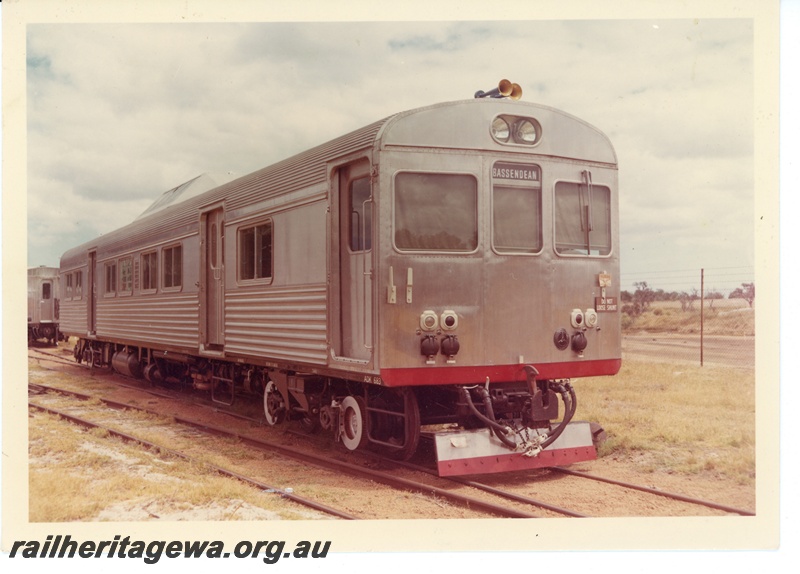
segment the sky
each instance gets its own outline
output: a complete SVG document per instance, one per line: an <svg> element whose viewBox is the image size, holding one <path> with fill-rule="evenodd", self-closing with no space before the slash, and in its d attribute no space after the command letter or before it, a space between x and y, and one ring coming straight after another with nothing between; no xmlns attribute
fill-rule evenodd
<svg viewBox="0 0 800 574"><path fill-rule="evenodd" d="M754 25L751 19L693 18L640 18L621 20L555 20L392 22L29 24L26 36L28 266L57 265L63 251L130 222L163 192L206 172L221 180L248 173L391 114L444 101L466 99L506 78L523 86L523 100L553 106L588 121L610 137L619 158L621 255L623 289L640 280L668 291L698 289L700 268L706 268L706 288L726 292L753 278L756 177L754 169Z"/></svg>
<svg viewBox="0 0 800 574"><path fill-rule="evenodd" d="M523 85L523 100L554 106L589 121L609 135L620 159L621 257L624 278L674 284L676 289L698 286L683 278L701 268L735 271L727 287L735 288L760 258L753 224L763 216L754 207L755 199L775 193L754 171L753 122L778 112L772 107L754 109L755 75L752 20L708 18L705 3L680 3L681 19L650 17L630 9L630 20L532 20L544 0L520 11L521 1L486 3L488 16L470 21L425 23L407 16L408 23L330 24L133 24L119 25L63 24L57 22L88 20L72 0L45 24L28 24L22 43L28 61L20 66L26 151L22 178L5 176L19 159L12 139L4 139L3 225L28 221L27 265L57 265L61 252L131 221L163 192L203 172L239 176L392 113L437 102L466 98L505 77ZM785 511L781 523L784 544L779 552L680 552L657 556L666 565L678 559L713 567L725 558L750 571L796 550L784 541L791 524ZM568 558L596 569L599 558L607 557L607 571L637 553L571 553ZM9 89L8 60L3 61L4 130L15 127L15 89ZM782 209L782 232L796 245L795 204L785 191L791 211ZM793 53L785 65L796 70L798 0L783 0L794 12ZM789 278L783 291L782 314L798 316ZM13 241L4 236L4 272L16 264ZM785 321L780 332L784 349L793 349L793 322ZM782 173L796 185L796 155L787 155ZM7 195L24 194L28 210L8 209ZM796 385L782 385L782 404L796 405ZM782 488L782 504L797 508L796 490ZM468 560L495 566L504 556L467 556ZM784 485L792 484L796 465L783 464ZM780 136L796 146L796 131L783 130ZM776 336L768 328L759 333L769 345ZM789 108L787 124L797 126L797 114ZM787 373L794 370L790 352L784 354ZM181 0L187 14L198 0ZM791 417L784 417L784 436L791 432ZM784 263L790 263L794 250L783 249ZM140 1L129 12L140 20ZM513 21L490 21L493 12ZM795 77L792 92L796 102L800 87ZM100 17L111 22L126 20L114 15ZM181 14L164 20L193 20ZM15 343L6 337L3 354ZM219 3L226 12L237 3Z"/></svg>

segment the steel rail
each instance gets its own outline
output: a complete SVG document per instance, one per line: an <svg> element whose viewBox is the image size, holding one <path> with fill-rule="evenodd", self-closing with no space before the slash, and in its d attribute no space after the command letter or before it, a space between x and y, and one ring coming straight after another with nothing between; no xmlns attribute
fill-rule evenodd
<svg viewBox="0 0 800 574"><path fill-rule="evenodd" d="M668 498L719 510L744 516L755 516L754 512L724 505L714 502L665 491L608 478L596 476L581 472L554 466L551 470L565 474L615 485L630 489L653 494Z"/></svg>
<svg viewBox="0 0 800 574"><path fill-rule="evenodd" d="M755 516L754 512L725 505L705 500L616 480L592 475L558 467L552 467L551 470L565 474L615 485L689 503L744 516ZM450 476L449 480L467 485L499 496L540 507L544 509L574 517L586 517L588 516L533 499L499 490L484 484ZM434 472L429 469L402 461L398 461L375 455L379 459L410 468L436 476ZM160 397L175 399L174 397L148 389L121 384L121 386L146 392ZM215 411L253 422L260 422L255 419L214 407ZM68 364L73 363L54 354L31 347L35 352L49 356ZM138 408L119 404L123 408ZM81 394L67 391L77 396ZM60 390L52 388L51 390L58 392ZM93 398L88 395L84 395L85 398ZM373 455L367 452L363 454Z"/></svg>
<svg viewBox="0 0 800 574"><path fill-rule="evenodd" d="M28 357L37 360L48 360L52 362L61 363L74 366L85 366L82 364L76 362L74 358L70 360L71 359L61 356L57 355L51 352L35 348L29 347L28 352L32 351L49 358L45 358L33 356Z"/></svg>
<svg viewBox="0 0 800 574"><path fill-rule="evenodd" d="M200 461L180 452L111 428L55 409L34 403L29 401L29 406L36 409L62 418L85 428L98 428L107 432L111 435L126 441L138 444L154 451L168 454L194 464L201 465L211 469L221 475L238 480L248 485L256 487L267 493L274 493L307 507L341 518L354 521L357 517L279 488L274 487L211 463Z"/></svg>
<svg viewBox="0 0 800 574"><path fill-rule="evenodd" d="M503 490L475 481L458 477L441 477L432 469L409 462L387 458L375 453L365 452L364 454L374 458L383 462L388 462L392 464L427 474L450 482L454 482L480 490L494 495L499 497L534 506L567 516L581 518L587 518L590 516L584 514L538 500L533 498ZM302 436L306 436L299 433Z"/></svg>
<svg viewBox="0 0 800 574"><path fill-rule="evenodd" d="M475 498L448 491L437 487L391 475L380 471L368 469L358 465L309 453L302 453L272 442L254 438L226 429L172 415L169 415L175 422L198 429L208 433L236 439L242 443L257 449L276 452L286 457L330 470L342 472L376 481L388 486L431 494L469 508L509 518L539 518L538 515L505 507ZM161 414L144 408L49 386L36 383L36 386L52 392L70 395L83 399L96 399L113 408L130 409L153 414Z"/></svg>
<svg viewBox="0 0 800 574"><path fill-rule="evenodd" d="M170 394L171 389L166 392L144 387L139 385L135 385L114 381L115 386L147 393L157 397L178 400L184 400L185 394ZM204 402L200 400L192 399L192 403L198 405L206 407L215 412L223 413L232 417L258 424L263 426L266 422L262 419L258 419L237 413L233 411L220 408L209 403ZM52 358L31 357L38 361L45 360L57 363L62 363L73 366L89 369L89 365L68 360L48 352L29 348L29 349ZM125 375L109 369L108 373L113 376L127 380L132 379Z"/></svg>

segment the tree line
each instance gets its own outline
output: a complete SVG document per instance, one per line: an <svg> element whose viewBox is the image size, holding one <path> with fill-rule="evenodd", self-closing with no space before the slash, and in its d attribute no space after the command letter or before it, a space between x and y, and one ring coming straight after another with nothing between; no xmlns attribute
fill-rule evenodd
<svg viewBox="0 0 800 574"><path fill-rule="evenodd" d="M682 311L689 311L693 309L696 302L700 300L700 291L694 287L688 291L666 291L662 289L652 289L646 281L634 282L635 291L623 290L619 296L623 304L622 311L630 315L636 316L648 310L653 302L666 301L680 301ZM755 297L755 283L744 283L729 293L728 299L745 299L749 305L752 309ZM703 298L709 302L709 307L713 308L714 300L725 298L723 294L713 289L707 289Z"/></svg>

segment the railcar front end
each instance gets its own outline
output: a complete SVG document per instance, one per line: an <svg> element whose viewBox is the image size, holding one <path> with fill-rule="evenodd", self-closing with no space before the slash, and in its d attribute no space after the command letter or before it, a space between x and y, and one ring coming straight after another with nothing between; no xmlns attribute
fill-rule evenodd
<svg viewBox="0 0 800 574"><path fill-rule="evenodd" d="M381 381L387 388L414 389L421 426L431 430L441 474L471 474L566 464L595 457L593 424L570 422L576 402L569 378L615 374L620 368L618 209L617 161L608 139L588 124L556 110L517 102L480 100L399 117L385 128L381 149L378 199L380 256L376 261L379 271Z"/></svg>
<svg viewBox="0 0 800 574"><path fill-rule="evenodd" d="M56 345L60 338L59 323L59 287L58 268L40 266L40 267L28 269L28 339L29 343L45 338L51 345Z"/></svg>

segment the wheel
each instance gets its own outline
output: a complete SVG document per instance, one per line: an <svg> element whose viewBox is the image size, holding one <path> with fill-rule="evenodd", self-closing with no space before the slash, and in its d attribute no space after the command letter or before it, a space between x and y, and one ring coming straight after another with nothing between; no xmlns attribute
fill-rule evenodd
<svg viewBox="0 0 800 574"><path fill-rule="evenodd" d="M368 439L365 424L365 407L363 399L351 396L347 396L341 403L341 441L348 450L353 451L363 448L366 444Z"/></svg>
<svg viewBox="0 0 800 574"><path fill-rule="evenodd" d="M409 460L416 451L420 438L420 417L419 408L416 396L412 390L406 388L397 390L391 389L381 389L380 393L375 396L370 396L369 403L370 408L375 410L370 410L370 435L374 441L380 441L388 445L381 445L383 451L386 455L398 460Z"/></svg>
<svg viewBox="0 0 800 574"><path fill-rule="evenodd" d="M282 396L277 386L273 381L269 380L266 385L263 396L265 417L267 422L270 426L274 426L280 423L284 420L286 412L286 407Z"/></svg>

